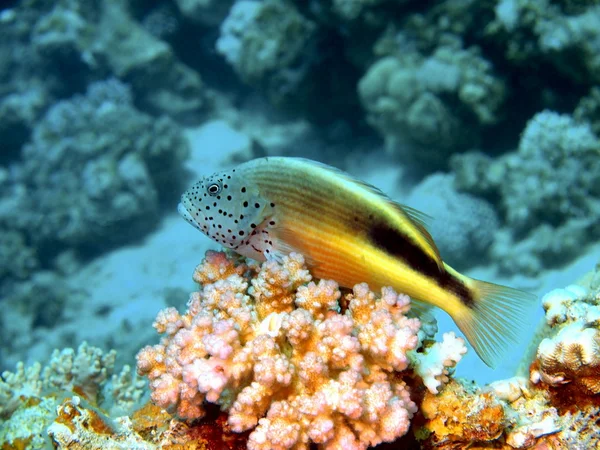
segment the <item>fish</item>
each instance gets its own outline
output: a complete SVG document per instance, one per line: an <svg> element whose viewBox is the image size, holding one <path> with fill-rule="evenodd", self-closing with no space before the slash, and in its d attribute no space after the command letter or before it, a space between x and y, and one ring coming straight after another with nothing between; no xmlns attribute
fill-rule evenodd
<svg viewBox="0 0 600 450"><path fill-rule="evenodd" d="M259 261L276 260L289 253L296 252L304 256L308 267L316 278L335 280L340 286L349 288L366 281L372 290L388 286L411 297L414 305L438 307L448 313L484 363L491 367L496 366L527 321L526 308L538 297L527 292L475 279L462 274L444 262L426 226L427 216L415 209L395 202L378 189L336 168L308 159L292 157L263 157L246 162L232 169L219 172L201 179L181 196L178 211L185 220L213 240L239 254Z"/></svg>

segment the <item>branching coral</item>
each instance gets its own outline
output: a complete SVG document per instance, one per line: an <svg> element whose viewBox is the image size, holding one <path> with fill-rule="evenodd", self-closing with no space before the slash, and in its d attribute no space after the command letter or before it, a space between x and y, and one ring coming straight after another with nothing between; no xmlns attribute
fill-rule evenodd
<svg viewBox="0 0 600 450"><path fill-rule="evenodd" d="M194 279L202 283L201 290L192 294L185 315L169 308L159 314L154 325L157 330L165 335L159 345L144 348L138 355L138 372L149 377L153 402L185 419L196 419L205 416L205 402L216 403L229 412L228 422L232 430L239 432L254 428L247 443L249 449L306 448L312 442L327 448L337 447L363 449L381 442L394 440L407 432L411 418L416 411L401 373L409 364L408 353L417 346L420 321L406 317L410 304L408 297L396 294L392 289L384 288L379 296L371 292L366 284L357 285L345 299L345 312L340 311L340 292L335 282L322 280L313 283L300 255L292 254L283 258L282 262L269 261L260 268L235 261L222 253L208 252L205 261L195 270Z"/></svg>
<svg viewBox="0 0 600 450"><path fill-rule="evenodd" d="M425 385L432 394L437 394L442 386L449 382L451 373L453 369L467 351L467 348L463 339L456 336L453 332L443 334L443 342L436 342L422 352L413 352L409 353L411 361L416 373L422 378Z"/></svg>

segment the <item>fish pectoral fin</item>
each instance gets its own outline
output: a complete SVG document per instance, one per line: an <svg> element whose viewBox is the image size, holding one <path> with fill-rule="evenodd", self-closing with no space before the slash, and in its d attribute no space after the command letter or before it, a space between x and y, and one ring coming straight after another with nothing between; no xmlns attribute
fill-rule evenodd
<svg viewBox="0 0 600 450"><path fill-rule="evenodd" d="M274 250L267 252L263 252L263 254L266 260L275 262L282 265L284 256L286 256L286 253L279 251Z"/></svg>
<svg viewBox="0 0 600 450"><path fill-rule="evenodd" d="M303 256L307 265L311 270L318 266L314 259L303 251L297 248L293 244L289 243L294 241L294 236L292 232L283 227L275 225L269 228L269 232L272 237L274 252L280 255L288 255L291 253L297 253Z"/></svg>

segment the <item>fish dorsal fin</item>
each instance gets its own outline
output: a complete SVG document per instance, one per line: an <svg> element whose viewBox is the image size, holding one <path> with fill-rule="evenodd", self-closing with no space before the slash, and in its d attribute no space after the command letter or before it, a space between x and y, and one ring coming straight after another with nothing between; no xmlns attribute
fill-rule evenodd
<svg viewBox="0 0 600 450"><path fill-rule="evenodd" d="M432 219L429 215L409 206L403 205L394 201L380 189L349 174L335 167L319 162L304 158L292 158L330 172L340 177L349 182L362 187L373 194L381 198L391 206L409 219L419 234L430 248L434 259L440 270L443 270L443 262L441 256L432 236L427 229L427 222L430 222Z"/></svg>

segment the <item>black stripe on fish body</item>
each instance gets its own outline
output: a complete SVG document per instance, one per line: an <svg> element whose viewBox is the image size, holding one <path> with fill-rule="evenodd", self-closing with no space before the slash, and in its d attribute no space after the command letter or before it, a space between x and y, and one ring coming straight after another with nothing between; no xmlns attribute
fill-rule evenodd
<svg viewBox="0 0 600 450"><path fill-rule="evenodd" d="M384 223L372 223L368 231L368 237L375 246L383 251L400 259L408 266L435 282L439 286L454 293L462 302L466 307L474 307L474 299L472 294L462 281L446 271L440 269L436 261L426 254L420 246L410 240L400 231L391 227Z"/></svg>

